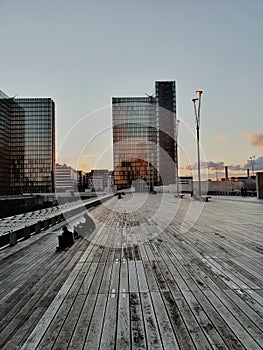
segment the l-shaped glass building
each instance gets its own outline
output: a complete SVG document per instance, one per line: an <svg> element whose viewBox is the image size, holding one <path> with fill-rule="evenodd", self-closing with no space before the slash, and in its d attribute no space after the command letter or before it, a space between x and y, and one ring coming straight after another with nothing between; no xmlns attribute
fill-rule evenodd
<svg viewBox="0 0 263 350"><path fill-rule="evenodd" d="M177 158L175 134L176 120L176 94L175 81L155 81L155 96L139 97L112 97L113 142L114 180L118 190L128 188L135 186L137 190L144 191L146 186L151 192L155 186L174 184L176 181L176 166Z"/></svg>

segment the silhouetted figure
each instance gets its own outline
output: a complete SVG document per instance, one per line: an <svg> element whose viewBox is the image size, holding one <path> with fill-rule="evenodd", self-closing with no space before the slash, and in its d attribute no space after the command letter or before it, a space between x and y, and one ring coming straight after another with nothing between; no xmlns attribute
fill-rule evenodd
<svg viewBox="0 0 263 350"><path fill-rule="evenodd" d="M69 229L65 226L64 225L62 229L63 231L61 235L58 235L58 239L59 245L57 248L57 251L67 248L67 247L72 245L74 243L73 236L72 232L68 230Z"/></svg>
<svg viewBox="0 0 263 350"><path fill-rule="evenodd" d="M74 238L76 233L77 236L78 234L78 238L82 238L87 235L91 234L95 229L96 227L95 223L91 217L86 213L83 216L85 220L85 222L83 223L79 223L74 231Z"/></svg>
<svg viewBox="0 0 263 350"><path fill-rule="evenodd" d="M84 226L86 230L87 233L91 233L95 230L96 226L94 222L90 216L86 213L84 215L85 221Z"/></svg>
<svg viewBox="0 0 263 350"><path fill-rule="evenodd" d="M73 233L74 239L78 239L81 238L81 237L78 232L74 229Z"/></svg>
<svg viewBox="0 0 263 350"><path fill-rule="evenodd" d="M241 196L244 197L244 187L242 185L241 192Z"/></svg>

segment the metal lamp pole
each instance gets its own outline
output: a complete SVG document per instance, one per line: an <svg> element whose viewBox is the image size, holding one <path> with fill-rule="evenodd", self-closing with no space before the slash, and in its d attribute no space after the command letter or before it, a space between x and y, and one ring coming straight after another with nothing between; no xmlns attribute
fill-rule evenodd
<svg viewBox="0 0 263 350"><path fill-rule="evenodd" d="M254 177L254 166L255 156L250 156L251 164L252 177L253 175Z"/></svg>
<svg viewBox="0 0 263 350"><path fill-rule="evenodd" d="M178 167L178 132L179 124L179 120L176 120L175 123L175 153L176 169L176 182L177 194L178 199L179 197L179 184Z"/></svg>
<svg viewBox="0 0 263 350"><path fill-rule="evenodd" d="M201 182L200 163L200 153L199 138L200 120L200 116L201 100L201 96L203 92L204 91L198 90L197 89L196 93L198 96L198 98L196 98L192 99L192 100L194 107L195 120L196 124L197 140L197 147L198 165L198 196L201 197ZM196 104L198 101L198 109L196 105Z"/></svg>

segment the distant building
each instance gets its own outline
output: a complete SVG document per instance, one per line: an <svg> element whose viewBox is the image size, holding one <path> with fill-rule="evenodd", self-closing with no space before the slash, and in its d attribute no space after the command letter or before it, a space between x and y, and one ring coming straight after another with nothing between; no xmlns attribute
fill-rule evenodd
<svg viewBox="0 0 263 350"><path fill-rule="evenodd" d="M112 97L113 138L114 181L118 189L122 189L130 187L136 182L142 191L144 184L149 189L159 185L167 185L175 183L175 165L176 159L174 134L175 136L176 106L176 94L174 81L156 81L155 86L156 96L140 97Z"/></svg>
<svg viewBox="0 0 263 350"><path fill-rule="evenodd" d="M54 192L54 176L55 154L55 106L54 101L50 98L10 98L2 92L0 92L0 174L0 194L40 193L45 193Z"/></svg>
<svg viewBox="0 0 263 350"><path fill-rule="evenodd" d="M56 192L65 191L77 191L78 187L78 171L65 164L61 165L62 164L56 164L55 180L55 184Z"/></svg>
<svg viewBox="0 0 263 350"><path fill-rule="evenodd" d="M81 171L83 170L78 170L77 173L77 185L79 192L81 192L85 191L86 188L88 188L87 179L85 172Z"/></svg>
<svg viewBox="0 0 263 350"><path fill-rule="evenodd" d="M257 194L257 198L259 199L263 199L263 172L256 172L256 178Z"/></svg>
<svg viewBox="0 0 263 350"><path fill-rule="evenodd" d="M112 172L107 169L93 169L88 173L87 174L88 187L91 191L95 191L97 192L106 190L109 191L112 189L113 183L113 177Z"/></svg>
<svg viewBox="0 0 263 350"><path fill-rule="evenodd" d="M11 102L10 98L6 95L0 90L0 194L7 194L11 193L11 185L10 181L11 175Z"/></svg>

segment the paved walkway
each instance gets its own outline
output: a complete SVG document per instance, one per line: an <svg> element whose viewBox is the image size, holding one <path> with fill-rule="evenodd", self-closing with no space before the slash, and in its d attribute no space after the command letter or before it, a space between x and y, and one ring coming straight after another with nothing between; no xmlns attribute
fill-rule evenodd
<svg viewBox="0 0 263 350"><path fill-rule="evenodd" d="M167 349L261 349L263 345L262 331L263 327L263 204L255 201L231 201L214 197L208 203L187 199L178 199L169 194L161 195L127 194L123 199L113 198L91 212L97 227L91 235L76 241L72 247L56 254L57 232L31 239L20 249L7 248L0 253L0 349L106 349Z"/></svg>

